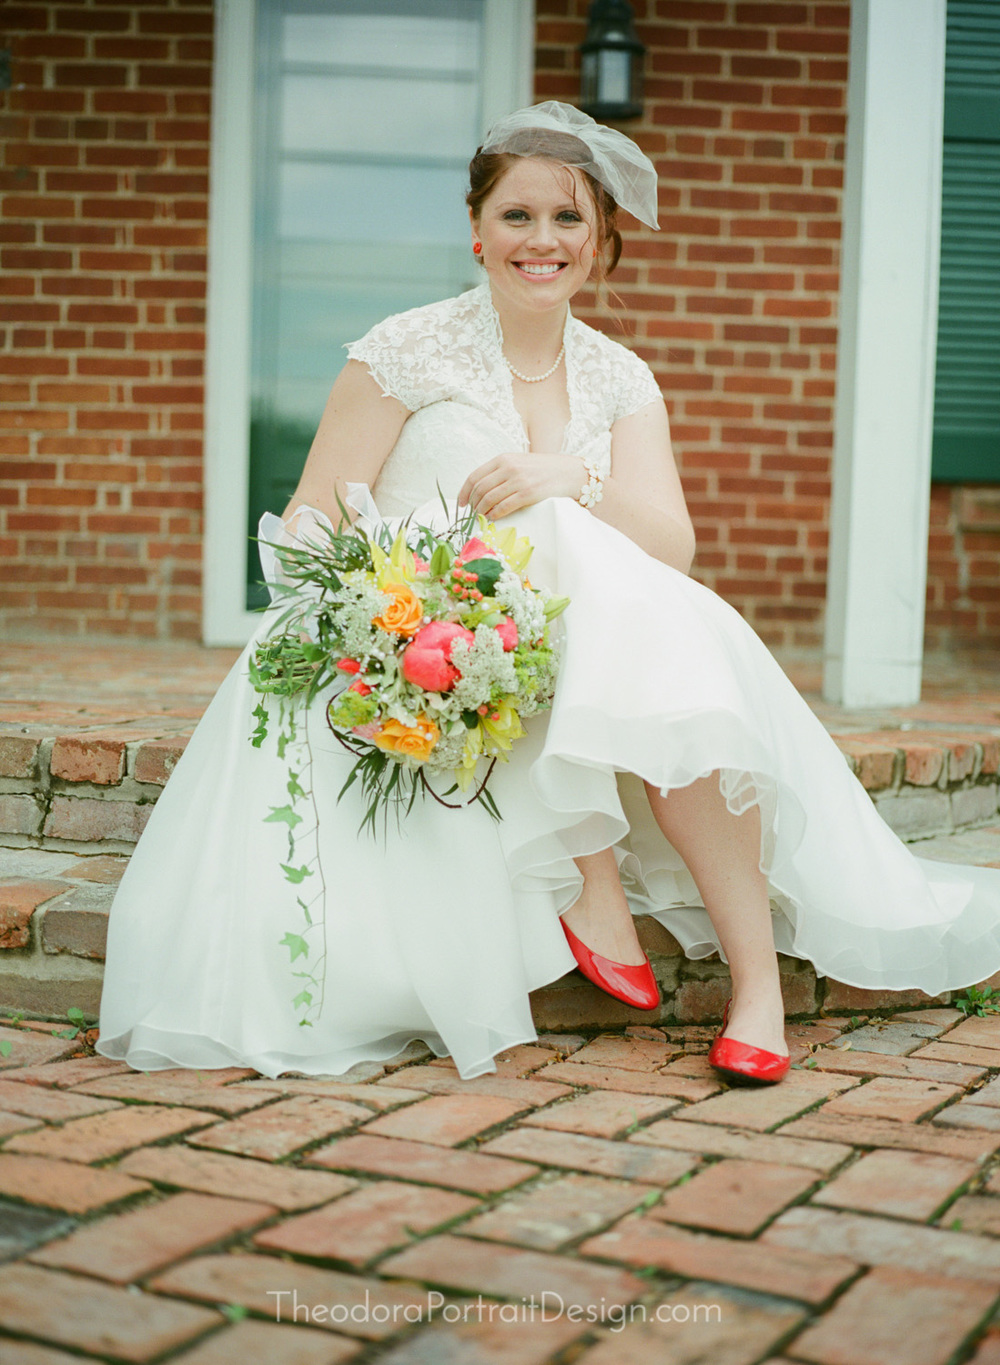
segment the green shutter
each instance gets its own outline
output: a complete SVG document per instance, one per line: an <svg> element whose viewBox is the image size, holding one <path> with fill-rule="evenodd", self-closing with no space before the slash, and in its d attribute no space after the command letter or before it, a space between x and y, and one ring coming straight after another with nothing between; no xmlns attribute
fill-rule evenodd
<svg viewBox="0 0 1000 1365"><path fill-rule="evenodd" d="M1000 0L948 0L941 254L932 477L939 482L1000 481Z"/></svg>

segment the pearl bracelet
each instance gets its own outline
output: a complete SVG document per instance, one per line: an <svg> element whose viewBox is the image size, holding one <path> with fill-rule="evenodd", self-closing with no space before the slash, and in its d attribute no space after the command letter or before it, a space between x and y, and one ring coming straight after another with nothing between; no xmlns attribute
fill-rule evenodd
<svg viewBox="0 0 1000 1365"><path fill-rule="evenodd" d="M587 480L576 499L584 508L591 508L600 500L603 494L603 481L598 471L597 463L581 456L587 475Z"/></svg>

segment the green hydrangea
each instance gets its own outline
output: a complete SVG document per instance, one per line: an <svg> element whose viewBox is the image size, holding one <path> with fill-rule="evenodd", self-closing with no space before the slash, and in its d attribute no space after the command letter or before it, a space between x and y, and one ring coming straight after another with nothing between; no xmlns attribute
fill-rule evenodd
<svg viewBox="0 0 1000 1365"><path fill-rule="evenodd" d="M344 729L350 729L358 725L365 725L374 719L377 709L377 703L373 695L365 697L347 688L334 702L330 711L330 719L334 725Z"/></svg>

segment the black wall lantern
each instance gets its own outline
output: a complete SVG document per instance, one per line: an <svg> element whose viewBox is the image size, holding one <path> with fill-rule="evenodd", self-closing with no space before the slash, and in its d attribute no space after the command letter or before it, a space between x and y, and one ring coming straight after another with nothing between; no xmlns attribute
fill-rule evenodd
<svg viewBox="0 0 1000 1365"><path fill-rule="evenodd" d="M646 49L635 34L633 10L627 0L593 0L589 11L587 36L581 46L581 108L597 120L619 121L642 117L642 61Z"/></svg>

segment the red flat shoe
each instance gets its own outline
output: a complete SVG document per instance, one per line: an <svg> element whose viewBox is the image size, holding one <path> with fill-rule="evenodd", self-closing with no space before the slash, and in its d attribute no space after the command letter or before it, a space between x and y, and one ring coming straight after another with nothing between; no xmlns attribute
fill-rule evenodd
<svg viewBox="0 0 1000 1365"><path fill-rule="evenodd" d="M632 965L619 963L593 952L561 921L565 935L579 968L585 977L612 996L635 1008L649 1010L656 1008L660 1002L660 991L648 960L641 964Z"/></svg>
<svg viewBox="0 0 1000 1365"><path fill-rule="evenodd" d="M761 1084L774 1084L781 1080L790 1068L790 1058L755 1047L720 1035L727 1025L731 1000L728 1000L723 1012L721 1029L713 1043L708 1055L709 1064L729 1077L744 1083Z"/></svg>

